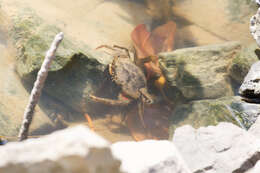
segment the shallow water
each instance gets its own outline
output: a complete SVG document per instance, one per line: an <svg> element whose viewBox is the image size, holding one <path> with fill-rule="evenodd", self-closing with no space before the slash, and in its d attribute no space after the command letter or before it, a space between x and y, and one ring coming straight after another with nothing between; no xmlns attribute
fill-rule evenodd
<svg viewBox="0 0 260 173"><path fill-rule="evenodd" d="M118 45L128 47L132 45L132 41L130 35L133 29L139 24L144 23L152 29L164 22L168 20L174 21L177 26L177 30L175 34L175 49L187 47L206 45L222 43L229 41L240 41L245 45L254 42L249 32L248 26L251 15L255 13L254 6L248 5L248 1L241 3L240 1L224 0L211 1L199 0L176 0L171 3L167 0L157 6L155 5L160 1L147 0L147 5L142 1L138 2L134 1L110 0L109 1L99 0L88 1L82 0L25 0L22 2L35 10L37 14L49 23L58 27L73 39L88 45L93 49L103 44ZM14 128L18 129L29 95L23 84L20 81L15 72L15 59L7 48L4 35L0 33L0 69L0 81L5 81L0 83L0 104L4 105L5 109L10 117L10 121L16 122ZM129 131L127 123L122 121L122 115L111 112L106 114L98 115L98 113L92 115L94 130L99 134L103 136L110 141L133 140L131 136L130 131L138 136L140 128L137 122L131 119L130 124L135 130ZM53 117L50 115L55 106L48 107L47 103L49 99L55 102L54 98L48 98L42 101L42 105L37 108L36 117L50 121ZM81 123L88 125L84 117L66 107L61 112L67 114L67 110L71 111L71 117L76 117L68 120L72 126ZM15 4L17 0L8 0L8 3ZM57 106L61 110L63 105L57 102ZM159 124L165 122L157 121L150 123ZM147 108L148 113L153 108ZM167 112L165 107L162 111ZM163 13L168 10L170 13ZM15 104L16 109L12 109ZM47 94L43 96L49 97ZM165 15L170 14L170 16Z"/></svg>

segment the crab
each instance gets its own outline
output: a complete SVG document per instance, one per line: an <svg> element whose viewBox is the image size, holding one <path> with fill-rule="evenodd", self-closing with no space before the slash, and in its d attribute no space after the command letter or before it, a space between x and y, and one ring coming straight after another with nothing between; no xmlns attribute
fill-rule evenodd
<svg viewBox="0 0 260 173"><path fill-rule="evenodd" d="M103 98L92 95L89 96L93 101L98 102L109 105L113 105L124 106L131 105L133 104L137 106L138 110L138 114L142 124L145 129L145 125L143 116L144 112L144 104L152 104L153 100L152 96L148 92L147 87L147 83L146 78L143 72L131 59L128 49L118 46L113 46L103 45L97 48L101 48L103 47L108 48L116 52L114 56L113 55L113 60L111 64L109 64L108 69L110 75L112 80L121 88L121 92L119 95L117 100L107 98Z"/></svg>

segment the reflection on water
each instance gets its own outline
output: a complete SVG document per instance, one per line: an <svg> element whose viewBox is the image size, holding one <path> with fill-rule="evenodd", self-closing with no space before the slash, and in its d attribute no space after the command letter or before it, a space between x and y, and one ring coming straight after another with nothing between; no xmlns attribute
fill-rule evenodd
<svg viewBox="0 0 260 173"><path fill-rule="evenodd" d="M43 94L35 116L33 135L44 134L44 128L55 129L55 120L58 116L62 116L66 125L72 126L79 123L88 124L83 114L88 113L92 120L95 131L111 141L127 140L157 139L168 139L169 117L174 118L173 113L178 104L190 102L202 97L190 98L186 95L194 92L188 90L193 87L191 86L202 82L184 68L191 67L178 62L169 65L168 69L177 66L176 70L171 70L172 74L168 74L167 79L164 75L167 70L161 71L162 63L159 63L159 53L182 48L220 43L224 43L228 41L241 41L244 45L253 42L248 27L249 18L255 11L254 6L249 1L221 0L212 2L203 0L160 0L126 1L118 0L104 1L100 0L86 1L80 0L74 1L34 0L24 0L27 5L35 10L38 15L49 23L55 25L76 40L88 45L93 49L103 44L116 45L135 48L136 58L136 64L145 71L145 76L148 82L148 90L155 98L155 105L144 105L144 120L147 124L145 128L140 125L141 121L136 107L129 110L123 107L105 106L101 104L89 103L87 111L80 110L78 101L83 94L83 88L87 85L91 85L87 91L93 93L98 89L103 74L98 74L100 69L96 70L99 66L97 62L80 55L76 56L60 71L51 72L49 76L50 82L44 91L60 86L65 88L56 89L57 98L48 91ZM15 58L7 52L5 37L0 33L0 76L0 91L0 127L6 127L0 130L0 135L15 135L18 130L29 95L24 88L26 84L22 85L14 70ZM105 85L102 96L116 99L120 89L116 88L111 82ZM217 66L209 70L205 69L207 65L200 67L200 63L210 64L199 59L197 68L204 72L219 71L227 73L227 67L216 64L217 60L212 63ZM167 86L168 83L175 83L183 83L186 92L177 88ZM211 51L209 61L223 52ZM205 94L202 85L194 89L200 91L197 95ZM85 80L78 83L71 83L76 81L78 76L84 76L80 78ZM65 92L73 92L73 87L82 89L77 92L68 94ZM238 45L230 55L237 53ZM89 77L85 72L91 72ZM175 79L179 76L175 82L169 79ZM170 24L169 28L163 26ZM69 103L74 100L73 105Z"/></svg>

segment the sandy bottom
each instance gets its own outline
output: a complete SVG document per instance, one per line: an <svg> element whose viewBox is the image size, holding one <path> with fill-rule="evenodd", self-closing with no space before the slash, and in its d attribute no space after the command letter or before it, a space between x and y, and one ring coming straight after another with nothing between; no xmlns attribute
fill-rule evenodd
<svg viewBox="0 0 260 173"><path fill-rule="evenodd" d="M124 141L132 141L134 140L130 134L128 129L124 122L121 121L121 117L118 115L110 116L112 115L101 118L95 119L93 121L94 132L95 132L103 137L107 140L111 142ZM87 125L88 127L88 123L79 123L81 124ZM72 126L77 125L78 123L74 123L76 124L72 124Z"/></svg>

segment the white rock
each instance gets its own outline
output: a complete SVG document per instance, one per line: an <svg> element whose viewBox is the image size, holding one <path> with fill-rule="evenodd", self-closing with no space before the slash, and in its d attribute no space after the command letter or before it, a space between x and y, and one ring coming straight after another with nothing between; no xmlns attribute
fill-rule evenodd
<svg viewBox="0 0 260 173"><path fill-rule="evenodd" d="M248 132L249 132L255 136L260 139L260 118L257 118L257 119L253 125L249 128Z"/></svg>
<svg viewBox="0 0 260 173"><path fill-rule="evenodd" d="M181 173L188 173L191 171L187 167L173 143L169 141L161 141L147 140L140 142L117 142L111 146L113 154L118 159L122 161L121 170L122 172L133 173L151 173L149 172L158 173L168 173L172 172Z"/></svg>
<svg viewBox="0 0 260 173"><path fill-rule="evenodd" d="M250 31L253 37L256 41L259 47L260 45L260 24L259 26L260 18L260 7L257 12L254 16L251 17L250 22Z"/></svg>
<svg viewBox="0 0 260 173"><path fill-rule="evenodd" d="M230 172L241 173L246 171L254 167L255 163L260 159L260 140L251 134L244 130L230 123L221 123L216 126L202 127L197 130L188 125L176 129L173 139L174 143L186 162L192 172L215 173L226 173Z"/></svg>
<svg viewBox="0 0 260 173"><path fill-rule="evenodd" d="M258 161L254 167L255 168L253 168L249 171L245 173L259 173L260 171L260 161Z"/></svg>
<svg viewBox="0 0 260 173"><path fill-rule="evenodd" d="M109 143L101 137L97 135L86 127L82 126L71 128L65 130L59 131L39 139L32 139L19 143L16 142L8 144L0 148L0 172L17 173L30 173L37 172L42 173L75 172L79 173L84 172L93 173L98 171L102 173L111 173L118 172L120 164L118 160L114 159L109 148Z"/></svg>

